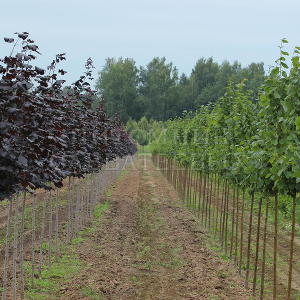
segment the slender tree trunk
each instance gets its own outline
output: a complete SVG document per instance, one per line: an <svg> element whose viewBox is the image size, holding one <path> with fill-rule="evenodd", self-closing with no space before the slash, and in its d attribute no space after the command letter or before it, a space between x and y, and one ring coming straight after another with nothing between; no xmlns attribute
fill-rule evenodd
<svg viewBox="0 0 300 300"><path fill-rule="evenodd" d="M241 274L242 267L243 261L243 249L244 239L243 241L244 233L244 218L245 200L245 189L243 189L242 203L241 214L241 223L240 242L240 250L239 267L239 273Z"/></svg>
<svg viewBox="0 0 300 300"><path fill-rule="evenodd" d="M226 180L223 180L222 191L220 207L219 220L219 239L222 244L223 242L223 225L224 207L224 203L226 187Z"/></svg>
<svg viewBox="0 0 300 300"><path fill-rule="evenodd" d="M211 223L212 213L212 202L213 186L214 177L212 174L211 179L209 191L209 200L208 217L208 227L210 231L211 229L211 225L212 221Z"/></svg>
<svg viewBox="0 0 300 300"><path fill-rule="evenodd" d="M223 199L223 205L221 217L221 223L220 221L221 227L221 241L222 249L224 249L225 233L225 226L226 214L227 198L228 184L228 180L225 180L224 190Z"/></svg>
<svg viewBox="0 0 300 300"><path fill-rule="evenodd" d="M239 208L240 210L239 201L239 197L240 193L239 192L239 188L237 188L236 197L236 224L235 245L235 253L234 251L235 262L237 262L238 250L238 237L239 221L239 215L240 213Z"/></svg>
<svg viewBox="0 0 300 300"><path fill-rule="evenodd" d="M268 196L266 204L265 219L264 227L263 244L263 252L262 263L261 282L260 296L260 300L263 300L264 296L264 291L265 273L265 269L266 251L267 231L268 222L269 204L269 198Z"/></svg>
<svg viewBox="0 0 300 300"><path fill-rule="evenodd" d="M225 221L225 253L227 256L228 244L228 224L229 210L229 206L230 190L230 186L228 183L227 192L226 208Z"/></svg>
<svg viewBox="0 0 300 300"><path fill-rule="evenodd" d="M273 266L273 298L274 300L277 299L277 259L278 235L278 193L275 194L274 209L274 219L275 217L274 224L274 247Z"/></svg>
<svg viewBox="0 0 300 300"><path fill-rule="evenodd" d="M254 192L252 192L251 195L251 199L250 216L249 224L248 239L247 257L246 275L246 286L248 289L249 280L250 262L251 243L252 235L252 231L253 215L254 197Z"/></svg>
<svg viewBox="0 0 300 300"><path fill-rule="evenodd" d="M20 244L20 282L21 294L21 298L24 298L25 281L24 274L24 235L25 217L25 206L26 196L26 192L25 192L23 197L22 208L22 219L21 223Z"/></svg>
<svg viewBox="0 0 300 300"><path fill-rule="evenodd" d="M203 226L204 224L204 218L206 199L206 189L207 179L207 175L205 171L204 173L204 179L203 190L202 199L201 216L201 222Z"/></svg>
<svg viewBox="0 0 300 300"><path fill-rule="evenodd" d="M56 189L55 206L55 251L56 259L58 259L59 251L59 241L58 237L59 231L59 201L60 203L59 196L59 189Z"/></svg>
<svg viewBox="0 0 300 300"><path fill-rule="evenodd" d="M49 206L48 215L48 267L51 263L52 249L52 238L53 214L53 206L52 195L50 191L49 196L49 203L48 208Z"/></svg>
<svg viewBox="0 0 300 300"><path fill-rule="evenodd" d="M43 262L43 246L45 230L45 224L46 214L47 200L46 198L42 200L44 201L42 215L41 226L41 230L39 246L40 250L39 251L39 274L41 274Z"/></svg>
<svg viewBox="0 0 300 300"><path fill-rule="evenodd" d="M235 238L234 240L235 223L235 203L236 193L236 189L234 186L233 190L232 203L232 209L231 226L231 231L230 248L230 258L232 258L234 242Z"/></svg>
<svg viewBox="0 0 300 300"><path fill-rule="evenodd" d="M9 207L7 217L7 226L6 230L5 247L5 254L3 268L3 287L2 300L6 300L7 296L7 291L8 269L9 257L9 253L11 234L11 222L13 206L13 200L11 196L9 199Z"/></svg>
<svg viewBox="0 0 300 300"><path fill-rule="evenodd" d="M198 194L198 211L197 215L199 219L200 218L201 206L201 198L203 186L203 173L201 170L200 175L200 184Z"/></svg>
<svg viewBox="0 0 300 300"><path fill-rule="evenodd" d="M290 251L289 266L288 285L288 299L291 299L292 283L293 260L294 250L295 229L296 217L296 192L293 196L292 203L293 203L292 210L292 229L291 234Z"/></svg>
<svg viewBox="0 0 300 300"><path fill-rule="evenodd" d="M262 200L262 196L260 196L259 203L258 220L257 228L256 245L256 250L255 259L254 270L253 283L253 287L252 292L254 296L256 293L257 276L258 262L259 255L260 237L260 230L261 218Z"/></svg>
<svg viewBox="0 0 300 300"><path fill-rule="evenodd" d="M31 254L31 285L34 289L34 285L35 267L35 251L36 233L36 195L35 193L33 197L32 208L32 235Z"/></svg>
<svg viewBox="0 0 300 300"><path fill-rule="evenodd" d="M18 284L17 280L17 276L18 256L18 242L19 234L18 230L19 224L19 196L18 194L15 198L15 202L14 221L14 239L13 237L14 242L13 251L13 300L16 300L17 296L17 288Z"/></svg>

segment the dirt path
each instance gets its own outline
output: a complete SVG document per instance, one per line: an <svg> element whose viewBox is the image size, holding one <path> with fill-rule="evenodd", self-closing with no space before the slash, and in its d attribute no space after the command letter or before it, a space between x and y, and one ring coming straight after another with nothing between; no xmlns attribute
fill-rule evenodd
<svg viewBox="0 0 300 300"><path fill-rule="evenodd" d="M222 260L214 253L206 247L207 235L199 226L192 213L182 206L174 189L160 172L156 170L151 161L150 157L139 157L135 163L135 167L129 167L126 173L117 181L108 197L110 207L104 216L101 225L86 239L79 245L77 251L84 268L67 284L61 288L60 299L105 299L140 300L155 299L159 300L196 299L248 299L249 295L235 269L230 263ZM82 291L89 289L91 296L83 295Z"/></svg>

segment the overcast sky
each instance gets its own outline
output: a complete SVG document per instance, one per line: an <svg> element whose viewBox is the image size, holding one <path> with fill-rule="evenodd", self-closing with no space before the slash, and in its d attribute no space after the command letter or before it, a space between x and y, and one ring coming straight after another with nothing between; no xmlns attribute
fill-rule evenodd
<svg viewBox="0 0 300 300"><path fill-rule="evenodd" d="M78 78L83 70L84 61L89 57L93 58L98 72L104 64L105 58L110 57L130 57L135 59L138 65L146 65L154 56L164 56L178 67L179 71L189 75L197 60L201 57L212 57L219 62L226 59L232 62L237 59L244 66L252 62L264 62L266 66L272 65L278 54L277 46L281 38L286 37L290 42L290 46L300 45L300 0L287 0L283 1L273 0L184 0L76 0L2 0L0 6L1 11L0 24L0 35L3 42L3 37L10 37L16 31L28 31L39 46L43 55L38 64L44 66L57 53L67 52L67 60L65 67L69 73L66 77L69 82ZM10 49L1 41L0 56L7 54Z"/></svg>

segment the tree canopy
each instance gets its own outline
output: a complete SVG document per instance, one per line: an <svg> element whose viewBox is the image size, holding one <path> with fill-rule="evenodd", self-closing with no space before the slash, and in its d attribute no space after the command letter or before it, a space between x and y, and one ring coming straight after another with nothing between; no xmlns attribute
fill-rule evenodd
<svg viewBox="0 0 300 300"><path fill-rule="evenodd" d="M104 67L99 73L99 77L96 86L97 90L101 94L105 101L108 113L112 115L119 111L122 121L126 122L131 118L134 120L138 120L145 116L149 119L160 120L164 121L181 115L185 111L195 111L202 105L214 102L226 93L226 88L229 82L238 83L243 81L246 89L251 91L251 100L256 101L260 87L263 83L265 79L265 72L263 63L252 63L246 67L242 67L240 63L236 61L232 63L225 61L220 64L212 58L200 58L196 63L190 75L180 74L175 66L164 57L155 57L144 67L142 66L138 68L135 61L130 58L108 58Z"/></svg>
<svg viewBox="0 0 300 300"><path fill-rule="evenodd" d="M107 112L111 115L117 112L120 114L122 120L127 121L131 115L131 117L135 116L137 104L137 88L139 80L138 79L138 70L133 59L125 58L113 59L115 58L107 58L105 66L99 74L99 77L96 86L98 90L106 101L106 106Z"/></svg>

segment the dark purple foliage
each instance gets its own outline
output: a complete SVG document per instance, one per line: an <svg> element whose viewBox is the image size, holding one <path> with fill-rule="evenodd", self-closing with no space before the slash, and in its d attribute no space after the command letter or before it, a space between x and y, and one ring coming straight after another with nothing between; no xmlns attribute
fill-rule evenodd
<svg viewBox="0 0 300 300"><path fill-rule="evenodd" d="M0 200L22 190L41 188L50 189L51 183L60 188L65 177L72 176L81 177L89 173L99 171L107 161L136 153L136 146L124 128L117 115L113 120L108 118L102 105L92 109L96 96L90 85L93 67L92 60L88 59L86 65L86 72L74 83L68 87L63 87L65 81L58 78L67 72L61 68L56 73L57 65L65 58L65 54L58 54L46 70L32 65L38 53L38 46L28 38L28 32L22 33L16 33L18 39L4 38L5 42L14 43L14 49L21 42L21 50L15 54L0 59Z"/></svg>

